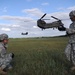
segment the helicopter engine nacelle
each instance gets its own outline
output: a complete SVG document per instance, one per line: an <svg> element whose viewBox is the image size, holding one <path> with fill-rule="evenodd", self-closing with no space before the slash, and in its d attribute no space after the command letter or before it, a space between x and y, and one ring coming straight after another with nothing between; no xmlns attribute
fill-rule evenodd
<svg viewBox="0 0 75 75"><path fill-rule="evenodd" d="M46 22L43 20L39 19L37 22L37 26L41 28L41 29L45 29Z"/></svg>

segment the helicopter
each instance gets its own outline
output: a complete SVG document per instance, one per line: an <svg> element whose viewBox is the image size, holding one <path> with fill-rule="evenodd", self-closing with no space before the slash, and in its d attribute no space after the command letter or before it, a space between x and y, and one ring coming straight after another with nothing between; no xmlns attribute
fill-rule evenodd
<svg viewBox="0 0 75 75"><path fill-rule="evenodd" d="M22 31L21 35L28 35L28 32L24 33Z"/></svg>
<svg viewBox="0 0 75 75"><path fill-rule="evenodd" d="M37 26L43 30L43 29L54 28L52 29L57 28L58 28L59 25L60 27L61 21L61 20L53 16L50 16L53 18L57 20L58 21L55 21L51 23L47 23L43 20L50 20L48 19L42 19L45 17L46 13L41 17L41 18L37 20ZM63 23L62 24L63 26Z"/></svg>

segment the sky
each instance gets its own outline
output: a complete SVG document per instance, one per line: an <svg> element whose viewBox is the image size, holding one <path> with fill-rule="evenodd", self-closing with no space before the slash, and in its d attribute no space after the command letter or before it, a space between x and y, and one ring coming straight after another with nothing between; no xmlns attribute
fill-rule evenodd
<svg viewBox="0 0 75 75"><path fill-rule="evenodd" d="M75 10L75 0L0 0L0 34L4 33L9 34L7 35L11 38L16 38L31 37L43 37L47 36L45 37L64 35L65 33L65 31L61 32L57 30L59 29L51 29L53 28L43 30L43 31L38 27L37 26L37 20L45 13L47 13L45 17L43 18L47 19L51 19L45 22L51 22L56 20L52 20L54 19L50 17L53 16L54 16L62 20L62 21L64 25L64 26L68 28L71 22L69 18L69 15L70 11ZM21 35L21 33L26 33L24 32L28 32L28 35Z"/></svg>

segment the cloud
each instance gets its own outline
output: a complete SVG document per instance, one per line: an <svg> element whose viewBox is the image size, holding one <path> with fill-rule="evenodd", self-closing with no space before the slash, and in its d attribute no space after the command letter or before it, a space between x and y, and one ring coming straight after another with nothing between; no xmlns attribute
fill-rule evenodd
<svg viewBox="0 0 75 75"><path fill-rule="evenodd" d="M70 12L71 10L75 10L75 6L70 7L66 8L62 7L56 9L64 12Z"/></svg>
<svg viewBox="0 0 75 75"><path fill-rule="evenodd" d="M9 28L1 28L1 30L6 31L11 31L11 29Z"/></svg>
<svg viewBox="0 0 75 75"><path fill-rule="evenodd" d="M75 6L73 6L66 9L72 10L75 10Z"/></svg>
<svg viewBox="0 0 75 75"><path fill-rule="evenodd" d="M44 3L40 4L44 6L45 4L45 6L50 4L46 2Z"/></svg>
<svg viewBox="0 0 75 75"><path fill-rule="evenodd" d="M0 19L9 20L16 21L20 21L24 22L22 21L27 22L34 21L33 18L36 17L36 18L39 17L39 18L45 13L43 11L37 8L32 8L34 9L25 9L21 11L28 14L26 15L29 15L29 17L13 16L7 15L0 16ZM50 18L50 16L53 16L51 15L58 17L59 18L63 18L61 19L65 18L69 18L68 13L69 15L69 11L67 12L58 12L50 13L45 16L46 18ZM69 9L73 9L75 7L70 7L65 9L68 9L66 11ZM59 8L62 9L64 8ZM33 16L30 16L31 15ZM64 16L65 16L65 17L64 18Z"/></svg>
<svg viewBox="0 0 75 75"><path fill-rule="evenodd" d="M60 7L56 9L61 11L62 10L66 10L64 9L66 8Z"/></svg>
<svg viewBox="0 0 75 75"><path fill-rule="evenodd" d="M8 31L11 31L8 29L7 28L10 28L12 31L18 31L19 30L19 31L33 31L33 32L36 32L36 30L38 31L37 29L40 29L37 27L37 20L35 21L35 19L32 19L32 17L9 16L9 15L3 15L3 16L0 16L0 19L3 19L3 20L11 20L11 21L16 21L13 24L0 24L0 27L2 28L2 30L6 30L7 29ZM66 12L55 12L55 13L50 13L50 14L48 14L44 17L48 19L51 19L51 20L49 20L49 22L54 21L55 19L51 18L51 16L54 16L60 19L66 19L66 18L69 18L69 16L68 16L68 12L67 13ZM35 15L35 17L38 17L39 16L39 18L43 15L43 12L40 9L37 8L34 8L34 9L27 9L22 12L28 12L28 14L32 14ZM4 29L3 27L5 27ZM64 16L66 16L64 17ZM33 20L31 21L31 20ZM2 26L3 25L3 26ZM6 28L6 29L5 29Z"/></svg>
<svg viewBox="0 0 75 75"><path fill-rule="evenodd" d="M16 27L14 28L19 27L20 27L20 25L12 25L12 27Z"/></svg>
<svg viewBox="0 0 75 75"><path fill-rule="evenodd" d="M55 29L54 31L50 29L48 30L43 31L39 28L37 26L37 19L35 18L39 17L39 18L45 13L43 11L37 8L32 8L34 9L26 9L22 10L23 13L27 13L28 16L29 14L29 16L29 17L14 16L6 15L0 16L0 19L2 20L6 20L10 21L8 20L14 21L16 21L11 24L0 24L0 29L3 31L9 31L7 32L11 31L11 33L18 33L18 36L22 36L20 34L21 32L25 32L28 31L29 33L30 34L26 36L46 36L53 35L53 36L58 34L59 36L61 33L57 31L59 30L56 31ZM71 22L69 18L69 11L67 11L67 10L71 10L75 7L68 7L70 8L66 8L66 11L62 12L59 12L49 13L43 18L50 19L48 22L51 23L49 22L56 21L55 19L51 18L51 16L54 16L58 18L59 19L61 19L66 27L69 26L69 25ZM31 17L30 15L32 15ZM64 34L63 32L62 34Z"/></svg>
<svg viewBox="0 0 75 75"><path fill-rule="evenodd" d="M15 16L3 15L4 16L0 16L0 19L8 20L19 21L29 21L33 19L29 17L23 17Z"/></svg>
<svg viewBox="0 0 75 75"><path fill-rule="evenodd" d="M33 26L33 28L39 28L37 26Z"/></svg>
<svg viewBox="0 0 75 75"><path fill-rule="evenodd" d="M41 12L43 11L37 8L32 8L34 9L25 9L21 11L24 13L25 13L29 14L33 16L40 16L44 14L45 13Z"/></svg>
<svg viewBox="0 0 75 75"><path fill-rule="evenodd" d="M4 7L3 10L3 12L7 12L7 7Z"/></svg>

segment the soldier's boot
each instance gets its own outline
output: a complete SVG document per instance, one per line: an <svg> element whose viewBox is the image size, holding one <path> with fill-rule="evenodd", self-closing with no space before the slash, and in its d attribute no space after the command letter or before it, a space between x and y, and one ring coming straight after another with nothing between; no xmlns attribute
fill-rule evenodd
<svg viewBox="0 0 75 75"><path fill-rule="evenodd" d="M0 74L6 75L8 73L4 71L3 71L2 67L1 69L0 67Z"/></svg>

